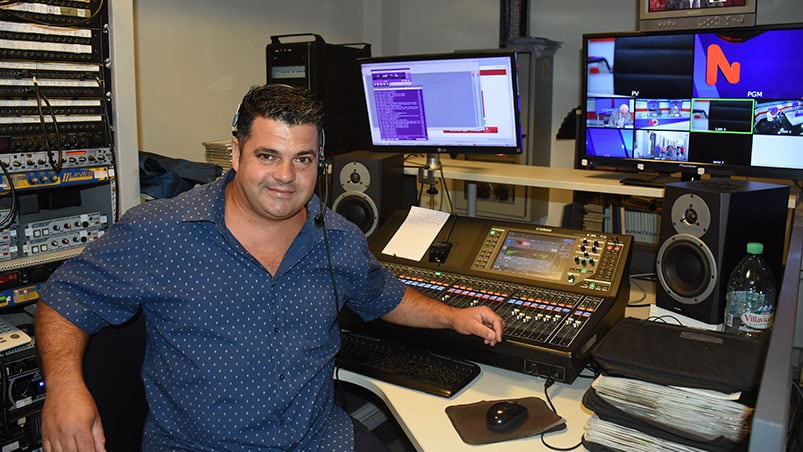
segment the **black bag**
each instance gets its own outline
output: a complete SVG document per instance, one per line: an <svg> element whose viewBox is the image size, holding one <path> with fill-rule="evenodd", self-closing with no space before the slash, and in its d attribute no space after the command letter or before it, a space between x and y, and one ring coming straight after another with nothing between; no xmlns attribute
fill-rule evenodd
<svg viewBox="0 0 803 452"><path fill-rule="evenodd" d="M592 350L592 357L607 375L638 379L658 384L707 389L728 393L754 390L758 387L766 349L766 341L759 339L632 318L623 318Z"/></svg>
<svg viewBox="0 0 803 452"><path fill-rule="evenodd" d="M194 162L183 159L172 158L143 151L139 151L139 166L140 192L154 199L171 198L199 184L205 184L213 181L222 174L222 167L213 164L200 162Z"/></svg>

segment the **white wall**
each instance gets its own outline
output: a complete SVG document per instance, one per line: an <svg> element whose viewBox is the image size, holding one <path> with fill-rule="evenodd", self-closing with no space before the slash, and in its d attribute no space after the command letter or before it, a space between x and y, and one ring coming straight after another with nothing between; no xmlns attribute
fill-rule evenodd
<svg viewBox="0 0 803 452"><path fill-rule="evenodd" d="M361 42L363 33L362 0L357 0L135 0L134 4L137 84L139 120L139 143L142 150L198 161L204 161L203 141L231 138L230 125L237 104L249 87L266 82L265 48L271 36L295 33L317 33L330 43Z"/></svg>
<svg viewBox="0 0 803 452"><path fill-rule="evenodd" d="M607 0L604 5L584 1L581 9L576 2L567 2L563 0L532 0L530 4L530 14L529 35L534 36L542 36L562 43L553 60L554 75L552 107L552 123L551 166L569 168L573 167L575 154L575 140L557 140L555 136L563 120L569 112L579 105L581 77L581 61L582 33L636 30L636 9L634 0ZM572 192L564 190L550 190L550 199L546 224L554 226L560 225L563 206L574 201Z"/></svg>
<svg viewBox="0 0 803 452"><path fill-rule="evenodd" d="M202 141L228 139L231 118L238 101L250 86L265 82L265 47L271 35L298 33L318 33L331 43L369 42L374 55L439 52L460 49L495 48L499 43L499 1L485 0L134 0L136 61L140 149L198 161L204 161ZM579 104L581 35L587 32L636 30L636 0L577 1L565 0L529 0L529 35L563 42L554 59L551 161L553 166L572 167L574 157L574 140L554 140L554 136L567 112ZM803 22L803 0L759 0L758 23ZM547 224L559 225L562 205L571 201L571 193L552 189Z"/></svg>

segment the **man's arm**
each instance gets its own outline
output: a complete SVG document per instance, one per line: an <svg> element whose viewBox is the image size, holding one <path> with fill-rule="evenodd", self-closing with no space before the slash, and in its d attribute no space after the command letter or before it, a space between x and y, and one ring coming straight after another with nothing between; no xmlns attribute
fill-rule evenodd
<svg viewBox="0 0 803 452"><path fill-rule="evenodd" d="M484 339L485 343L492 345L501 342L504 324L502 320L493 310L486 306L479 306L468 308L456 308L428 297L407 286L403 299L395 309L383 317L384 320L401 325L425 328L451 328L461 334L472 334Z"/></svg>
<svg viewBox="0 0 803 452"><path fill-rule="evenodd" d="M41 359L46 390L45 402L42 412L42 433L44 451L104 451L105 439L98 410L94 401L83 380L82 365L84 352L89 335L43 302L38 302L35 319L35 331L37 348Z"/></svg>

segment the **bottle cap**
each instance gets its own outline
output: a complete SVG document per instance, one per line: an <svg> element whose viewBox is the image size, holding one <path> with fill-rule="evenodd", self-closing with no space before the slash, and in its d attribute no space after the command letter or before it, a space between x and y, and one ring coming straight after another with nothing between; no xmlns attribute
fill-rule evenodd
<svg viewBox="0 0 803 452"><path fill-rule="evenodd" d="M757 254L763 254L763 244L758 242L748 242L747 245L747 253L756 255Z"/></svg>

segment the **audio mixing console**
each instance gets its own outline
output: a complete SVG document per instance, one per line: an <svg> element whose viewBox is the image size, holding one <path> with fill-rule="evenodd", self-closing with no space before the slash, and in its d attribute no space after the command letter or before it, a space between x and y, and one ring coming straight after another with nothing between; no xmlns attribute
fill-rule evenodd
<svg viewBox="0 0 803 452"><path fill-rule="evenodd" d="M444 263L430 262L426 256L419 262L383 255L381 251L403 220L405 212L396 212L386 223L371 243L372 250L382 263L408 285L435 299L455 307L487 305L505 320L504 341L493 348L483 344L481 339L457 334L451 331L406 328L377 321L358 326L362 332L391 338L427 347L437 352L457 356L527 374L548 377L564 382L572 382L589 361L591 349L624 313L629 293L629 265L632 237L625 235L583 231L474 218L452 216L435 241L452 242L452 250Z"/></svg>

